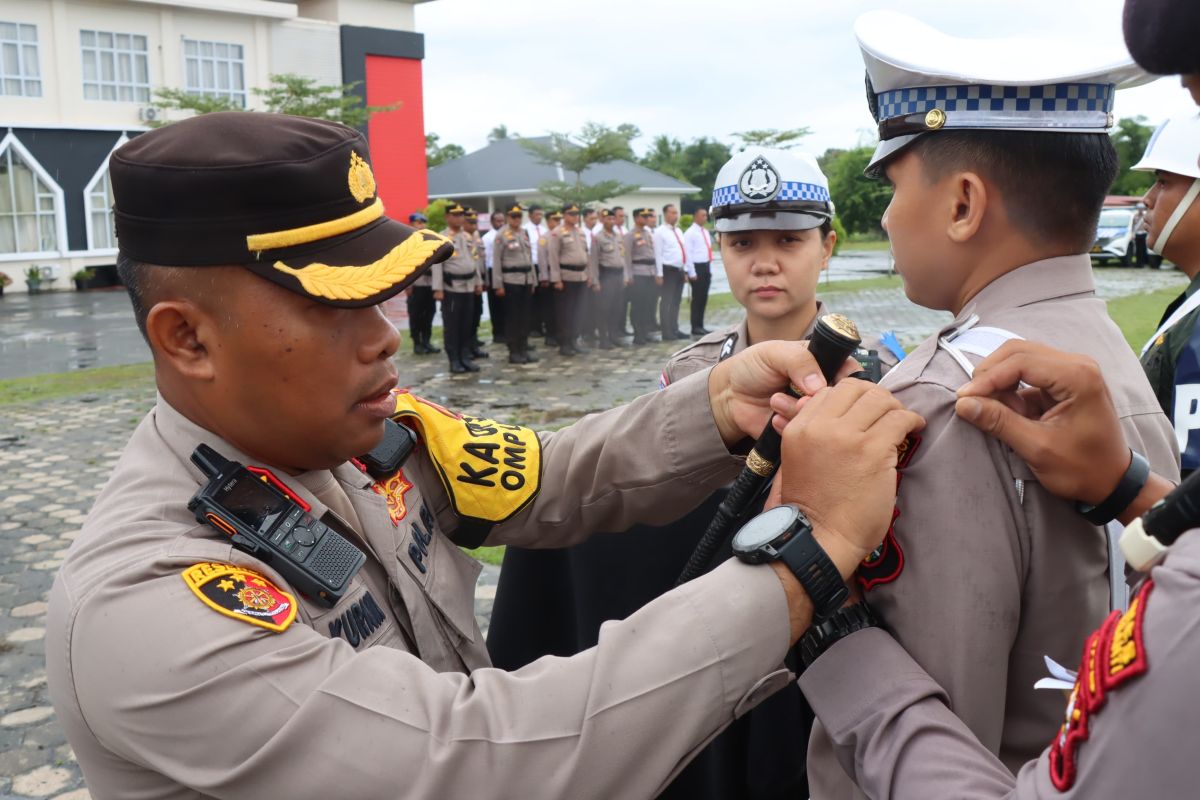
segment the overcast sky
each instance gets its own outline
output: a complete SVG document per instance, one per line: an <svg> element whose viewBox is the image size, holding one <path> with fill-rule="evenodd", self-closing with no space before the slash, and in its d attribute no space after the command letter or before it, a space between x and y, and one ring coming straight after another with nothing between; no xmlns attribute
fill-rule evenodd
<svg viewBox="0 0 1200 800"><path fill-rule="evenodd" d="M636 124L644 134L633 146L640 155L658 133L686 141L706 134L729 142L731 132L755 128L810 127L813 133L801 145L818 154L827 148L852 146L872 138L873 123L864 99L863 66L853 34L853 19L871 9L901 10L951 34L972 37L1027 35L1119 40L1122 0L696 0L613 0L608 3L572 0L438 0L416 6L417 29L425 35L424 90L426 129L471 151L485 145L488 131L499 123L525 136L578 129L586 121ZM1176 78L1166 78L1146 86L1117 93L1116 117L1144 115L1154 122L1196 109Z"/></svg>

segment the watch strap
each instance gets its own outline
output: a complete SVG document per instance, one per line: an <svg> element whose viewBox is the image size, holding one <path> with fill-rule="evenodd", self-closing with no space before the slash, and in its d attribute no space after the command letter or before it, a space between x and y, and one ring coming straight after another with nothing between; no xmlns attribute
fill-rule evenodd
<svg viewBox="0 0 1200 800"><path fill-rule="evenodd" d="M803 667L807 668L836 642L857 631L873 627L881 627L880 621L865 601L841 608L823 622L813 624L800 639L798 648Z"/></svg>
<svg viewBox="0 0 1200 800"><path fill-rule="evenodd" d="M1142 455L1131 449L1131 461L1126 471L1112 493L1100 503L1094 506L1080 502L1076 502L1076 510L1094 525L1103 526L1115 519L1130 506L1143 489L1149 477L1150 469L1148 462Z"/></svg>
<svg viewBox="0 0 1200 800"><path fill-rule="evenodd" d="M796 529L792 537L779 548L779 556L798 579L813 605L813 618L816 623L827 619L841 607L848 595L848 590L839 571L815 538L811 525L804 516L800 515L795 524Z"/></svg>

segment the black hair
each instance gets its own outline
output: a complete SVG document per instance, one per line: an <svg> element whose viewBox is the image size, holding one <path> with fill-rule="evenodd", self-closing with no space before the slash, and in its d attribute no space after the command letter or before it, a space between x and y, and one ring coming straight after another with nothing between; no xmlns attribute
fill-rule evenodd
<svg viewBox="0 0 1200 800"><path fill-rule="evenodd" d="M132 305L136 324L144 339L148 340L146 329L146 320L149 308L146 298L149 289L150 277L148 273L148 266L130 258L122 252L118 252L116 268L119 278L126 289Z"/></svg>
<svg viewBox="0 0 1200 800"><path fill-rule="evenodd" d="M496 216L500 216L503 221L506 215L504 211L495 211L490 214L489 221L494 221Z"/></svg>
<svg viewBox="0 0 1200 800"><path fill-rule="evenodd" d="M926 176L934 181L953 171L974 171L993 182L1000 190L1002 204L1014 226L1032 241L1067 247L1072 252L1085 252L1092 244L1104 199L1118 171L1118 157L1109 137L1102 134L970 130L966 131L942 131L918 137L911 146L921 160Z"/></svg>
<svg viewBox="0 0 1200 800"><path fill-rule="evenodd" d="M133 310L135 322L141 334L148 344L147 321L149 312L165 293L191 293L196 297L216 291L219 281L217 270L195 267L160 266L139 261L118 250L116 265L117 273L129 296Z"/></svg>
<svg viewBox="0 0 1200 800"><path fill-rule="evenodd" d="M543 210L542 206L534 204L530 206L528 210L531 213L537 211L541 211Z"/></svg>
<svg viewBox="0 0 1200 800"><path fill-rule="evenodd" d="M619 211L624 211L624 210L623 206L615 206L611 208L611 210L614 214Z"/></svg>
<svg viewBox="0 0 1200 800"><path fill-rule="evenodd" d="M668 209L676 207L673 205L675 204L667 203L662 207L662 211L664 215L666 213Z"/></svg>

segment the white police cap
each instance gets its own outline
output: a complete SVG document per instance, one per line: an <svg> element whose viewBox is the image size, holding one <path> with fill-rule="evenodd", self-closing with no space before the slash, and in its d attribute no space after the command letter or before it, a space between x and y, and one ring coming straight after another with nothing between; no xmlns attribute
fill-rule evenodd
<svg viewBox="0 0 1200 800"><path fill-rule="evenodd" d="M827 179L820 169L814 156L804 152L757 147L750 147L731 158L720 170L716 179L710 212L718 232L749 230L804 230L818 227L832 218L834 210L830 197Z"/></svg>
<svg viewBox="0 0 1200 800"><path fill-rule="evenodd" d="M1148 171L1160 170L1200 179L1200 116L1194 114L1188 116L1169 119L1155 130L1140 161L1130 169Z"/></svg>
<svg viewBox="0 0 1200 800"><path fill-rule="evenodd" d="M1112 126L1112 108L1115 90L1154 80L1132 61L1121 39L1114 35L1112 41L1054 41L1020 37L972 39L952 37L902 13L879 11L864 14L856 21L855 32L866 65L868 102L879 126L880 141L866 173L878 173L885 160L925 133L942 130L1014 130L1043 132L1104 133Z"/></svg>

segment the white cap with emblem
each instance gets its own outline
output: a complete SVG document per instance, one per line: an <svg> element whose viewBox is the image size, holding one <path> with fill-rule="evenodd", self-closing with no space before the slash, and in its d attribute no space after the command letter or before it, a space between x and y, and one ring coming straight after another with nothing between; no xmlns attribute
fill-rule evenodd
<svg viewBox="0 0 1200 800"><path fill-rule="evenodd" d="M771 230L803 230L815 228L832 219L834 208L830 198L828 183L814 156L808 153L759 147L750 147L729 160L720 170L715 181L711 210L717 232L764 229Z"/></svg>
<svg viewBox="0 0 1200 800"><path fill-rule="evenodd" d="M990 39L968 39L949 36L909 16L895 12L875 11L860 16L854 28L866 67L868 103L879 126L880 142L866 172L875 175L887 160L922 134L941 130L1012 130L1046 132L1105 133L1113 124L1111 113L1115 90L1154 80L1131 60L1117 29L1111 41L1067 41L1014 37Z"/></svg>

